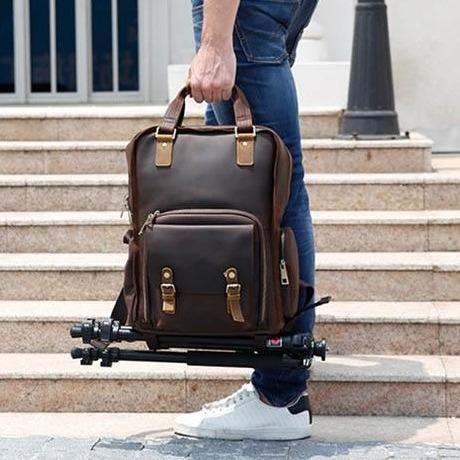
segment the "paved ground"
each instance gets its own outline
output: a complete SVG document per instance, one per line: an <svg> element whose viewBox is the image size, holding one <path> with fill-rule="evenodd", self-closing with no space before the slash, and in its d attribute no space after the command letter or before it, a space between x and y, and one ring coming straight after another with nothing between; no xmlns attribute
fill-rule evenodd
<svg viewBox="0 0 460 460"><path fill-rule="evenodd" d="M89 459L106 460L180 460L184 459L203 460L211 459L218 460L236 459L240 460L261 459L273 460L328 459L328 458L357 460L404 459L449 459L460 458L460 447L425 444L415 444L411 445L378 443L327 443L304 440L294 442L216 441L205 441L174 437L155 440L111 439L86 439L32 437L28 438L0 438L0 460L85 460Z"/></svg>
<svg viewBox="0 0 460 460"><path fill-rule="evenodd" d="M208 441L173 436L172 423L177 414L139 413L0 413L0 460L180 460L184 459L199 460L253 460L347 459L377 460L384 459L460 459L460 419L451 418L401 417L337 417L319 416L315 417L313 437L308 440L290 442Z"/></svg>

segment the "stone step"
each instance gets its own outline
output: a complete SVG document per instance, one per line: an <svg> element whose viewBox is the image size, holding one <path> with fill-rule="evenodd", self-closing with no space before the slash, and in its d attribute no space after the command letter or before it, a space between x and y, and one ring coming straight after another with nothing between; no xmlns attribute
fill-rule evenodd
<svg viewBox="0 0 460 460"><path fill-rule="evenodd" d="M31 300L115 300L122 285L123 279L123 268L128 255L123 253L4 253L0 255L0 299Z"/></svg>
<svg viewBox="0 0 460 460"><path fill-rule="evenodd" d="M0 414L0 435L8 440L10 449L17 448L11 452L16 454L20 447L30 446L31 437L40 437L50 450L62 448L59 437L70 441L65 458L74 458L68 448L73 447L76 451L75 456L82 455L85 447L89 451L101 437L100 443L118 450L109 452L113 460L130 457L118 456L123 448L131 450L134 444L145 444L144 452L150 452L150 458L154 458L155 446L161 453L159 459L170 453L172 459L179 459L178 452L189 451L196 447L199 455L203 452L216 452L218 459L228 457L229 448L234 452L245 445L241 442L197 441L193 439L172 437L174 420L179 413L146 412L142 413L86 412L5 412ZM409 449L409 458L417 458L413 449L418 447L420 455L426 455L428 446L416 446L420 443L430 443L432 447L437 444L456 446L460 443L460 419L450 417L400 417L378 416L320 416L314 415L313 438L296 442L263 442L251 443L250 449L246 449L244 459L272 459L277 448L286 452L289 448L290 460L304 460L306 450L314 455L313 450L322 456L326 453L325 443L331 443L330 455L334 456L337 451L337 443L353 443L353 447L348 444L342 447L348 453L355 446L366 454L353 459L373 458L370 453L371 446L360 446L355 443L373 443L374 447L376 442L395 443ZM444 447L443 454L456 453ZM379 459L383 451L381 446L376 453ZM261 456L260 449L266 449L266 456ZM250 452L254 452L250 457L246 456ZM388 453L394 454L391 447ZM390 458L402 458L391 455Z"/></svg>
<svg viewBox="0 0 460 460"><path fill-rule="evenodd" d="M434 355L438 354L447 355L460 355L460 302L418 302L402 301L398 302L366 301L334 301L319 307L316 312L317 320L315 334L317 338L326 337L333 354L357 354L361 353L403 355L411 354Z"/></svg>
<svg viewBox="0 0 460 460"><path fill-rule="evenodd" d="M380 251L384 252L405 251L460 251L460 210L430 211L312 211L312 218L314 223L316 250L322 252L365 252ZM128 217L126 213L120 218L120 212L112 211L86 211L34 212L0 212L0 252L125 252L127 248L122 241L122 236L128 227Z"/></svg>
<svg viewBox="0 0 460 460"><path fill-rule="evenodd" d="M246 381L252 370L244 368L215 368L186 366L182 364L160 363L118 362L111 369L97 366L82 366L67 354L6 354L0 354L0 406L3 412L106 412L180 412L198 409L203 403L225 396ZM398 356L350 355L346 356L330 356L327 362L314 361L310 386L311 400L316 414L327 415L373 415L430 416L443 417L460 415L460 356L424 356L416 355Z"/></svg>
<svg viewBox="0 0 460 460"><path fill-rule="evenodd" d="M305 180L310 195L311 209L320 210L387 210L456 209L460 209L460 169L445 169L429 173L420 173L330 174L312 174L306 175Z"/></svg>
<svg viewBox="0 0 460 460"><path fill-rule="evenodd" d="M431 158L432 141L418 133L410 133L407 139L399 140L355 140L325 139L303 139L302 144L304 159L303 164L307 174L312 173L393 173L416 172L432 172Z"/></svg>
<svg viewBox="0 0 460 460"><path fill-rule="evenodd" d="M460 152L451 152L449 153L436 153L434 158L433 165L436 170L445 170L460 169Z"/></svg>
<svg viewBox="0 0 460 460"><path fill-rule="evenodd" d="M122 217L120 211L72 211L46 212L29 212L10 212L0 213L0 232L1 252L65 252L75 253L79 252L94 253L127 252L127 245L122 242L123 235L129 227L129 221L126 211Z"/></svg>
<svg viewBox="0 0 460 460"><path fill-rule="evenodd" d="M385 210L460 209L460 170L450 169L437 172L426 173L324 174L306 174L305 181L310 195L311 209L316 210ZM120 210L127 187L127 174L82 174L70 175L58 174L56 175L0 175L0 211L53 211L78 210L82 211L97 210Z"/></svg>
<svg viewBox="0 0 460 460"><path fill-rule="evenodd" d="M376 301L460 301L460 252L398 252L390 253L378 252L360 253L318 252L316 256L317 286L318 295L330 295L336 300ZM0 253L0 300L114 300L122 284L122 271L127 257L124 253Z"/></svg>
<svg viewBox="0 0 460 460"><path fill-rule="evenodd" d="M334 139L303 139L304 167L308 173L403 172L416 172L431 171L431 153L432 141L417 133L413 133L406 140L372 141L340 140ZM0 145L0 174L79 174L102 173L118 174L127 172L124 150L127 141L2 141Z"/></svg>
<svg viewBox="0 0 460 460"><path fill-rule="evenodd" d="M337 301L320 307L317 311L315 334L317 338L324 337L328 339L332 354L354 354L358 353L385 354L460 355L460 302L343 302ZM69 337L69 329L75 323L87 318L106 318L110 316L114 301L5 301L0 301L0 335L3 339L2 353L52 353L67 352L78 343ZM126 347L140 349L145 348L144 344L140 342L135 344L122 344Z"/></svg>
<svg viewBox="0 0 460 460"><path fill-rule="evenodd" d="M78 174L76 175L8 175L0 176L0 201L1 211L60 211L75 210L80 211L103 210L118 210L122 208L123 198L127 191L127 174Z"/></svg>
<svg viewBox="0 0 460 460"><path fill-rule="evenodd" d="M323 253L319 252L317 256L316 268L317 272L317 292L321 295L328 294L337 300L374 301L378 300L391 301L443 301L460 300L460 253L456 252L367 252L360 252L348 253L334 252Z"/></svg>
<svg viewBox="0 0 460 460"><path fill-rule="evenodd" d="M452 251L460 251L460 210L446 210L388 211L312 211L315 233L315 242L317 251L326 252L369 252Z"/></svg>
<svg viewBox="0 0 460 460"><path fill-rule="evenodd" d="M3 107L0 116L0 130L3 140L20 141L38 140L47 141L85 140L128 140L139 131L150 126L158 125L165 114L167 106L153 105L73 105L71 106L49 106ZM319 108L300 108L299 115L302 136L308 138L320 138L337 136L342 109L336 108ZM200 125L204 123L202 110L191 110L186 107L185 125Z"/></svg>

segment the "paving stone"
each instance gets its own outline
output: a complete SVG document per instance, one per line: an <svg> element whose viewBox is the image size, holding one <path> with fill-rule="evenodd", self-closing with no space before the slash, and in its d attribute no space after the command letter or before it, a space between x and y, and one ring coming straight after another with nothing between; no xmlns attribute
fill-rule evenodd
<svg viewBox="0 0 460 460"><path fill-rule="evenodd" d="M99 437L89 438L83 438L79 439L66 437L57 437L48 439L43 445L43 451L48 452L54 451L58 452L67 451L90 451L99 441Z"/></svg>
<svg viewBox="0 0 460 460"><path fill-rule="evenodd" d="M182 437L171 437L152 440L140 438L108 438L100 440L99 447L91 449L94 439L30 437L26 438L0 438L0 460L148 460L181 460L185 459L204 460L212 459L217 460L267 460L342 459L356 460L417 459L460 458L460 445L450 444L407 444L376 442L316 442L314 438L287 442L251 441L253 440L237 441L211 440Z"/></svg>
<svg viewBox="0 0 460 460"><path fill-rule="evenodd" d="M120 439L102 439L94 444L93 449L107 448L110 449L133 450L137 451L144 449L144 443L141 441L135 441Z"/></svg>

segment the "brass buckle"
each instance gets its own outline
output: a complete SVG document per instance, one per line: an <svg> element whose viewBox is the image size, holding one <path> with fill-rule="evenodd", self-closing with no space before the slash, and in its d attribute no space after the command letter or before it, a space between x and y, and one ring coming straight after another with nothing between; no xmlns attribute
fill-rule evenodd
<svg viewBox="0 0 460 460"><path fill-rule="evenodd" d="M236 140L236 162L238 166L253 166L254 162L254 146L256 134L256 128L253 124L253 128L252 132L246 133L239 133L236 125L234 128L234 133Z"/></svg>
<svg viewBox="0 0 460 460"><path fill-rule="evenodd" d="M172 134L161 134L159 131L160 127L157 127L154 135L157 148L156 147L155 164L158 167L170 167L172 164L172 160L174 140L176 137L177 130L175 128Z"/></svg>
<svg viewBox="0 0 460 460"><path fill-rule="evenodd" d="M175 128L174 127L173 134L163 134L159 132L160 127L158 126L155 132L154 136L158 141L163 142L171 142L176 139L177 129Z"/></svg>
<svg viewBox="0 0 460 460"><path fill-rule="evenodd" d="M256 136L256 128L253 124L253 128L252 132L248 133L239 133L238 131L238 127L236 126L235 125L234 130L235 138L238 139L240 138L244 140L249 139L254 139Z"/></svg>
<svg viewBox="0 0 460 460"><path fill-rule="evenodd" d="M176 309L176 305L175 296L176 290L174 284L168 283L161 283L160 288L161 288L162 306L162 312L169 314L174 314Z"/></svg>
<svg viewBox="0 0 460 460"><path fill-rule="evenodd" d="M241 284L237 283L231 283L226 285L226 294L233 297L234 295L235 297L238 296L239 298L241 291Z"/></svg>
<svg viewBox="0 0 460 460"><path fill-rule="evenodd" d="M171 283L161 283L160 288L161 288L162 296L165 297L174 297L176 290L175 285Z"/></svg>

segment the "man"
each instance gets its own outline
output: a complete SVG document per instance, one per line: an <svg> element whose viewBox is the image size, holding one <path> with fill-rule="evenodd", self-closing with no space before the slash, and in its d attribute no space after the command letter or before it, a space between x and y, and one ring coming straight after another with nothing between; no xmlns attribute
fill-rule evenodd
<svg viewBox="0 0 460 460"><path fill-rule="evenodd" d="M315 248L308 193L303 183L304 175L296 90L291 71L297 44L315 9L318 0L192 0L193 25L197 53L192 62L189 75L192 97L198 102L208 102L205 118L206 124L234 124L233 109L229 99L235 82L243 90L250 104L255 124L268 126L277 132L288 147L293 158L293 172L289 202L281 225L293 227L299 251L300 277L313 287L315 276ZM297 439L310 436L312 419L306 387L308 371L302 368L294 370L270 369L255 369L250 382L226 398L204 405L200 411L178 417L174 429L178 434L226 439ZM312 331L315 319L314 309L310 309L296 322L295 331ZM299 306L304 306L305 297L300 295Z"/></svg>

